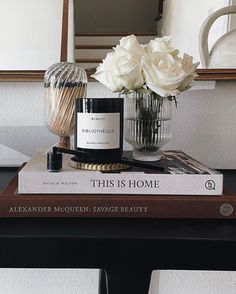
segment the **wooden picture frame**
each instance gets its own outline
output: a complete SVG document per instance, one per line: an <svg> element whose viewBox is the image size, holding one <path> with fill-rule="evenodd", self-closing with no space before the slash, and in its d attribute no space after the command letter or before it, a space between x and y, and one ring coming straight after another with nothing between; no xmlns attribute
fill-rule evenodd
<svg viewBox="0 0 236 294"><path fill-rule="evenodd" d="M45 71L41 70L43 71L37 70L39 71L0 71L0 81L5 82L14 82L12 81L21 82L38 82L43 81ZM195 80L199 81L222 80L236 80L236 69L199 69L198 71L197 69L198 76ZM86 70L89 80L90 81L96 81L93 79L89 76L95 72L95 70Z"/></svg>
<svg viewBox="0 0 236 294"><path fill-rule="evenodd" d="M230 69L199 69L197 70L198 76L196 79L197 80L205 81L210 80L236 80L236 69L232 69L234 68Z"/></svg>

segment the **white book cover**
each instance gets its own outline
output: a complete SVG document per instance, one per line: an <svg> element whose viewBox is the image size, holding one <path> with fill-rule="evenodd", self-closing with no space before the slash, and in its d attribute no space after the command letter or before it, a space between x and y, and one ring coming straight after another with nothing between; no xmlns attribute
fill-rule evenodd
<svg viewBox="0 0 236 294"><path fill-rule="evenodd" d="M46 155L46 151L38 150L32 157L30 161L21 169L18 175L18 193L21 194L137 194L160 195L222 195L223 189L223 174L202 164L181 151L167 151L163 152L164 156L162 160L154 163L165 168L165 172L159 174L155 171L133 167L124 171L115 172L88 171L75 169L69 166L69 156L63 156L63 169L59 172L50 172L47 170Z"/></svg>

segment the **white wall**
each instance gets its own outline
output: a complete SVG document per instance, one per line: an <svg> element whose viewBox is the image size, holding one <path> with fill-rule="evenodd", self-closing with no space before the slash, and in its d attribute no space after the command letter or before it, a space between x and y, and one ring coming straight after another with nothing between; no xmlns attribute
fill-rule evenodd
<svg viewBox="0 0 236 294"><path fill-rule="evenodd" d="M153 278L149 294L235 294L236 272L215 272L211 271L207 272L201 271L162 271L158 273L156 271L153 275Z"/></svg>
<svg viewBox="0 0 236 294"><path fill-rule="evenodd" d="M164 148L173 149L171 148L181 149L186 152L214 168L227 168L236 169L236 163L235 149L236 143L236 134L234 137L234 130L236 123L236 105L235 100L236 82L231 81L227 82L216 82L216 89L211 89L215 84L205 82L197 83L195 90L188 91L178 97L179 104L177 109L173 108L172 139ZM43 83L6 83L2 82L0 85L0 151L0 165L19 165L29 157L37 147L49 147L54 144L57 140L44 126L43 109ZM88 96L92 97L96 96L107 97L111 95L110 91L98 83L89 83L88 90Z"/></svg>
<svg viewBox="0 0 236 294"><path fill-rule="evenodd" d="M3 294L93 294L98 293L98 270L75 270L69 269L65 270L45 269L21 269L23 270L15 269L0 269L0 293Z"/></svg>
<svg viewBox="0 0 236 294"><path fill-rule="evenodd" d="M54 294L98 294L98 271L96 270L54 269L0 269L0 293L3 294ZM149 294L235 294L236 272L188 271L155 271L152 275L152 279L150 285Z"/></svg>

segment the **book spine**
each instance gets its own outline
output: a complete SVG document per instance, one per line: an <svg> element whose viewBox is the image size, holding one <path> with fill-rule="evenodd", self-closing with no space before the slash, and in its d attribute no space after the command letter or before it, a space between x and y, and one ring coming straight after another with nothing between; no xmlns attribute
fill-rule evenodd
<svg viewBox="0 0 236 294"><path fill-rule="evenodd" d="M60 198L49 199L39 198L37 195L37 199L31 199L26 196L20 199L12 198L5 195L0 201L0 217L85 217L90 217L99 218L103 217L110 218L216 218L214 219L223 218L236 219L236 201L232 196L230 201L223 199L220 201L199 200L187 199L176 200L170 196L166 199L152 199L145 200L145 197L132 199L109 198L103 197L104 198L90 197L84 198L70 199L68 194L68 199L61 200Z"/></svg>
<svg viewBox="0 0 236 294"><path fill-rule="evenodd" d="M18 194L88 194L124 194L173 195L221 195L223 188L223 177L221 174L203 175L178 175L156 174L148 174L144 173L139 174L131 173L105 174L93 172L89 172L85 174L73 173L65 173L62 175L59 173L33 173L29 172L25 173L19 172L19 181Z"/></svg>

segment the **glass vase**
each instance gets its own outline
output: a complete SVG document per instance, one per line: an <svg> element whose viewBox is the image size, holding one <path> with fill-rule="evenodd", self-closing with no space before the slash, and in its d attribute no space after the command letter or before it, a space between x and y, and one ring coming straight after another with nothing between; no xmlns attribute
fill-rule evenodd
<svg viewBox="0 0 236 294"><path fill-rule="evenodd" d="M171 139L171 113L172 99L162 97L155 93L142 93L134 92L125 97L125 139L133 148L133 158L142 161L156 161L161 159L161 148Z"/></svg>

